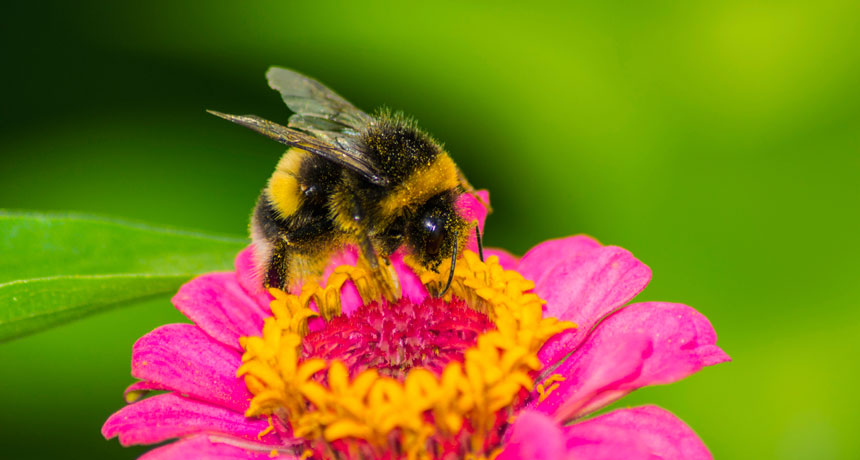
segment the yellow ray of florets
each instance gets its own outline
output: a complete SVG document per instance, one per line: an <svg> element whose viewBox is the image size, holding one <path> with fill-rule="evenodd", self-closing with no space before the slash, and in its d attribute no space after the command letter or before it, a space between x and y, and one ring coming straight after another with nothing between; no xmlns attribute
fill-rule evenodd
<svg viewBox="0 0 860 460"><path fill-rule="evenodd" d="M522 390L533 390L533 376L541 367L537 354L544 342L557 333L576 326L572 323L543 317L543 300L533 293L534 284L514 271L503 269L494 255L484 262L474 253L467 251L456 267L448 296L461 297L470 307L487 314L497 327L480 335L475 345L465 352L463 363L450 362L439 376L423 368L411 368L402 381L380 376L376 370L367 370L351 378L345 365L338 361L326 362L317 358L299 362L302 337L307 333L307 320L317 314L309 308L310 300L315 300L322 317L327 319L340 314L339 292L344 282L351 279L366 302L384 297L386 291L365 268L339 266L321 289L315 282L307 284L298 297L273 290L272 317L265 321L262 337L245 337L240 342L246 351L237 375L243 376L253 397L246 416L279 415L289 421L296 436L330 442L345 439L357 439L381 449L388 445L391 432L397 432L401 447L409 458L427 458L428 439L433 435L455 437L469 419L471 451L481 458L487 458L485 442L501 411L515 403ZM432 287L446 281L439 273L418 271L422 282ZM555 380L543 382L539 389L544 394ZM320 374L327 369L324 386Z"/></svg>

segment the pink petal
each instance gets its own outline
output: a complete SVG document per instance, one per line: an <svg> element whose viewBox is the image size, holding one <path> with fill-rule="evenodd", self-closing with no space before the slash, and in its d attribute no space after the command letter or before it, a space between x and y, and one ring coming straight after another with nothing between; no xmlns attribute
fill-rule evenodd
<svg viewBox="0 0 860 460"><path fill-rule="evenodd" d="M567 446L570 457L594 460L631 460L646 459L701 460L713 459L711 455L701 440L685 423L669 412L656 406L644 406L634 408L616 410L592 419L564 428L564 432L567 438Z"/></svg>
<svg viewBox="0 0 860 460"><path fill-rule="evenodd" d="M598 241L586 235L576 235L570 237L548 240L538 244L525 253L521 259L518 270L524 277L533 281L538 284L552 268L570 258L603 246Z"/></svg>
<svg viewBox="0 0 860 460"><path fill-rule="evenodd" d="M536 282L535 292L546 301L546 315L574 322L578 325L577 329L566 331L550 339L541 350L539 357L543 363L548 364L556 362L580 345L592 327L614 310L622 306L638 294L649 283L651 276L651 270L625 249L613 246L601 247L592 247L594 243L586 237L574 237L556 245L568 247L572 252L567 258L556 264ZM528 268L531 259L542 253L543 249L537 252L530 251L521 261L520 268Z"/></svg>
<svg viewBox="0 0 860 460"><path fill-rule="evenodd" d="M485 259L490 257L494 255L498 257L500 265L506 270L517 270L519 263L519 258L502 249L496 248L484 248L484 255Z"/></svg>
<svg viewBox="0 0 860 460"><path fill-rule="evenodd" d="M173 304L186 316L213 338L228 346L239 349L238 338L244 336L257 336L261 334L264 318L272 315L267 306L262 305L247 293L239 283L234 273L212 273L200 276L183 285L172 300Z"/></svg>
<svg viewBox="0 0 860 460"><path fill-rule="evenodd" d="M729 361L730 357L716 344L717 338L714 328L706 317L691 307L682 304L661 302L647 302L630 305L607 318L595 331L595 339L609 341L618 340L631 333L643 333L651 336L654 349L653 353L644 364L642 374L636 381L637 388L642 386L671 383L691 375L705 367Z"/></svg>
<svg viewBox="0 0 860 460"><path fill-rule="evenodd" d="M559 385L541 402L537 391L530 396L532 406L535 410L551 415L559 422L564 422L589 412L594 408L603 405L605 399L616 399L625 393L619 393L618 388L637 379L641 372L644 360L652 351L650 339L644 335L631 334L622 340L611 342L589 340L551 373L561 375L565 380L555 383ZM556 385L551 383L544 386Z"/></svg>
<svg viewBox="0 0 860 460"><path fill-rule="evenodd" d="M127 402L135 402L143 396L152 391L170 391L171 389L155 382L143 381L138 381L128 386L124 392L124 397Z"/></svg>
<svg viewBox="0 0 860 460"><path fill-rule="evenodd" d="M478 198L469 193L464 193L460 195L455 205L459 212L462 218L469 222L476 220L483 235L485 221L488 213L485 203L489 204L489 193L486 189L475 192Z"/></svg>
<svg viewBox="0 0 860 460"><path fill-rule="evenodd" d="M419 278L412 269L405 264L402 253L396 254L390 259L399 278L401 289L401 296L419 305L429 295L426 288L421 282Z"/></svg>
<svg viewBox="0 0 860 460"><path fill-rule="evenodd" d="M262 264L258 264L255 257L253 245L251 245L239 252L234 262L235 269L238 282L245 291L255 298L269 299L268 292L263 288L262 279L262 270L259 268ZM266 300L265 304L269 303Z"/></svg>
<svg viewBox="0 0 860 460"><path fill-rule="evenodd" d="M281 444L282 442L277 435L270 433L258 440L257 435L269 426L265 419L247 419L241 413L189 399L171 393L158 395L127 405L109 417L102 428L102 434L107 440L117 435L121 444L125 446L136 444L154 444L168 439L181 437L197 433L218 433L266 444Z"/></svg>
<svg viewBox="0 0 860 460"><path fill-rule="evenodd" d="M727 361L729 357L716 344L716 335L712 326L705 317L689 306L670 303L650 302L630 305L605 319L581 347L553 372L569 378L542 403L538 404L542 411L554 414L557 420L566 420L584 415L608 404L642 386L671 383L697 372L704 367ZM604 375L598 370L607 364L631 362L639 359L640 369L635 375L619 376L616 372ZM616 356L628 343L641 344L630 348L628 355ZM642 347L643 338L647 339L647 347Z"/></svg>
<svg viewBox="0 0 860 460"><path fill-rule="evenodd" d="M500 460L561 460L565 458L565 442L562 429L559 425L547 416L537 412L527 411L518 415L514 424L511 429L510 437L505 442L504 451L495 459Z"/></svg>
<svg viewBox="0 0 860 460"><path fill-rule="evenodd" d="M135 343L132 353L132 376L178 392L196 399L228 408L240 413L246 410L252 396L248 391L243 379L236 378L236 371L241 364L241 354L234 349L226 346L212 339L196 326L188 324L173 324L160 327L142 337Z"/></svg>
<svg viewBox="0 0 860 460"><path fill-rule="evenodd" d="M340 300L342 313L346 315L351 315L356 310L364 304L364 302L359 293L358 290L353 281L347 280L341 288ZM311 301L311 308L318 311L315 301Z"/></svg>
<svg viewBox="0 0 860 460"><path fill-rule="evenodd" d="M482 235L484 234L484 226L488 211L485 205L470 193L463 193L455 204L461 216L468 222L477 221L478 227ZM471 228L469 238L466 247L473 252L477 252L477 239L473 228ZM475 193L484 203L489 204L489 192L486 190L481 190Z"/></svg>
<svg viewBox="0 0 860 460"><path fill-rule="evenodd" d="M245 448L230 444L231 439L203 434L185 438L150 451L138 460L184 460L188 459L205 460L266 460L273 458L284 460L294 460L298 457L281 453L275 457L270 457L271 446L261 445L255 445L246 441L239 441ZM251 451L251 446L256 449Z"/></svg>

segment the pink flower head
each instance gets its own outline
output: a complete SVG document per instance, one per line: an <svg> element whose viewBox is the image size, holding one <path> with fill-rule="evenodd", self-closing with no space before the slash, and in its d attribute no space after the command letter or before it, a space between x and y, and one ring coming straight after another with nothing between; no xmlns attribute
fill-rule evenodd
<svg viewBox="0 0 860 460"><path fill-rule="evenodd" d="M704 459L712 457L696 434L673 414L654 406L621 409L588 419L588 415L642 386L672 382L730 358L716 345L716 334L707 319L688 305L657 302L626 304L650 282L651 270L622 248L605 246L584 235L542 242L519 259L501 250L486 250L486 263L470 252L457 265L453 293L439 300L428 295L427 285L438 281L432 273L415 273L400 254L391 258L400 286L399 300L372 299L373 287L355 266L357 255L349 250L336 258L326 275L327 287L311 286L297 295L264 292L255 278L251 249L239 253L235 272L202 275L182 287L172 303L195 324L167 324L140 338L132 350L132 375L140 380L125 392L130 403L107 419L102 431L106 438L117 436L123 445L156 443L179 438L144 455L146 459L384 458L613 459ZM141 399L149 389L165 392Z"/></svg>

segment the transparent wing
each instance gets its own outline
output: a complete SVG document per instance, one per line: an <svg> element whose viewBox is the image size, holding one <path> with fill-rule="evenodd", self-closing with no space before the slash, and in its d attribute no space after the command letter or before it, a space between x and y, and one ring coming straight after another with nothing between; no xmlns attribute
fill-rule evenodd
<svg viewBox="0 0 860 460"><path fill-rule="evenodd" d="M301 129L331 131L329 132L351 131L357 134L373 121L372 117L354 106L336 93L319 82L294 71L278 67L271 67L266 74L270 86L279 92L287 106L296 114L290 120L290 127Z"/></svg>
<svg viewBox="0 0 860 460"><path fill-rule="evenodd" d="M307 133L286 127L253 115L232 115L210 110L206 110L211 114L246 127L284 144L318 155L360 174L373 183L379 185L388 185L388 179L382 176L374 164L364 156L352 150L343 148Z"/></svg>
<svg viewBox="0 0 860 460"><path fill-rule="evenodd" d="M278 91L286 104L295 114L289 118L288 127L306 132L344 151L357 158L364 158L365 156L359 144L360 135L368 126L374 122L374 118L357 108L320 82L294 71L278 67L271 67L266 74L270 87Z"/></svg>
<svg viewBox="0 0 860 460"><path fill-rule="evenodd" d="M288 124L289 128L298 129L307 132L334 145L336 145L357 155L362 155L358 143L361 132L357 130L322 118L298 114L296 114L290 117Z"/></svg>

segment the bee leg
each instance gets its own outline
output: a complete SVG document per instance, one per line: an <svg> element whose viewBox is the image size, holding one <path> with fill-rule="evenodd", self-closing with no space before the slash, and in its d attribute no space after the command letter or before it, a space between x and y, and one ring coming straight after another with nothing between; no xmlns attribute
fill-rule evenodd
<svg viewBox="0 0 860 460"><path fill-rule="evenodd" d="M365 258L371 269L371 275L382 291L384 297L390 301L394 301L400 297L400 287L399 280L392 264L390 264L388 258L384 256L385 267L380 267L378 255L369 238L365 237L360 240L360 245L363 257Z"/></svg>
<svg viewBox="0 0 860 460"><path fill-rule="evenodd" d="M284 290L288 283L287 275L288 257L288 253L287 244L283 242L277 242L272 249L271 255L266 267L266 271L264 275L264 285L268 288L275 288Z"/></svg>
<svg viewBox="0 0 860 460"><path fill-rule="evenodd" d="M475 228L476 238L479 256L481 262L484 262L483 246L482 241L482 237L478 223L475 220Z"/></svg>
<svg viewBox="0 0 860 460"><path fill-rule="evenodd" d="M378 270L379 268L378 258L375 250L369 238L366 237L361 240L361 248L362 254L367 261L370 266L373 270Z"/></svg>
<svg viewBox="0 0 860 460"><path fill-rule="evenodd" d="M453 247L453 249L450 267L448 278L444 289L435 297L440 298L446 294L451 285L453 279L455 268L456 261L457 257L457 246L456 243ZM458 239L458 235L459 231L455 230L455 235L454 240L456 241Z"/></svg>

